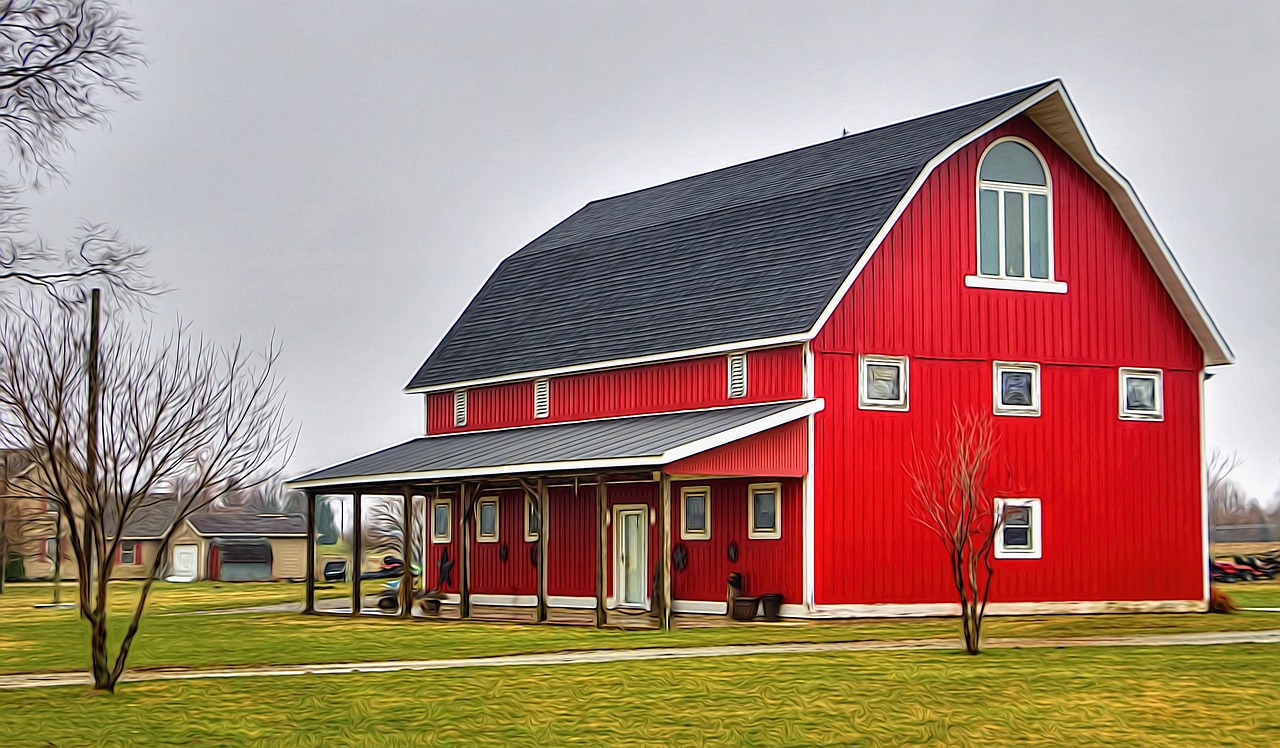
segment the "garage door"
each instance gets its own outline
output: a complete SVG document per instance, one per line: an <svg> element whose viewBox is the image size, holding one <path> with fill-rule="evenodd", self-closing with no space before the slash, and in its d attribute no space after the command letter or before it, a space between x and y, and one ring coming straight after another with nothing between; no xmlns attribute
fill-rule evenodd
<svg viewBox="0 0 1280 748"><path fill-rule="evenodd" d="M271 547L269 541L215 540L213 544L213 556L214 578L221 581L267 581L271 579L272 559Z"/></svg>

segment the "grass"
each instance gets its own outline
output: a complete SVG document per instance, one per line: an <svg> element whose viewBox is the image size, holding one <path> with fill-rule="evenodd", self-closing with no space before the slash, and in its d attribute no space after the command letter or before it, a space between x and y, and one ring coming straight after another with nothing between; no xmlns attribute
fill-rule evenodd
<svg viewBox="0 0 1280 748"><path fill-rule="evenodd" d="M40 692L0 692L0 745L269 745L292 746L419 745L1015 745L1280 745L1280 710L1276 710L1272 676L1280 666L1280 647L1255 645L1221 647L1111 648L991 651L976 658L949 652L859 652L400 673L285 677L128 684L114 697L69 687Z"/></svg>
<svg viewBox="0 0 1280 748"><path fill-rule="evenodd" d="M892 640L920 638L957 638L957 623L946 619L876 620L797 624L758 624L716 628L678 629L672 632L600 630L584 627L431 621L413 622L383 619L260 613L212 616L152 615L145 620L129 664L134 668L307 663L467 657L570 650L813 641ZM87 628L73 610L34 610L31 603L47 600L48 589L17 586L0 598L0 673L76 670L87 667ZM1116 634L1269 629L1280 628L1280 614L1247 612L1235 615L1175 614L1018 617L988 618L986 636L1048 638ZM231 608L300 600L302 586L279 584L158 584L154 596L154 613L180 613L213 608ZM1232 585L1231 595L1251 605L1280 607L1280 582ZM136 584L120 583L121 600L113 610L119 628Z"/></svg>

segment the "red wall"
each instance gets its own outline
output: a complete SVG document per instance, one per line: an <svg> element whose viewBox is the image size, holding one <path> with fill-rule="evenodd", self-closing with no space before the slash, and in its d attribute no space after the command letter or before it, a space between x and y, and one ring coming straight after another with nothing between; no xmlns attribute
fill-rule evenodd
<svg viewBox="0 0 1280 748"><path fill-rule="evenodd" d="M992 413L992 360L1040 362L1043 415L1037 418L992 416L1001 442L995 487L1005 496L1041 498L1043 555L1039 560L997 560L994 601L1201 599L1203 572L1200 479L1199 374L1202 352L1105 193L1055 143L1022 117L971 144L938 168L927 180L813 344L816 394L827 404L815 417L815 591L818 604L952 602L946 562L937 539L911 516L912 499L904 465L914 445L931 445L937 423L948 424L955 407ZM1066 295L966 288L964 278L976 273L976 166L983 149L995 138L1011 134L1026 138L1043 153L1052 175L1055 277L1069 285ZM857 356L861 353L910 355L909 412L862 411L857 408ZM1164 368L1164 422L1122 422L1118 416L1118 366Z"/></svg>
<svg viewBox="0 0 1280 748"><path fill-rule="evenodd" d="M618 369L591 372L550 378L550 417L533 419L533 382L529 380L468 390L468 425L459 429L453 426L453 392L428 394L428 433L435 434L546 423L794 399L803 397L801 347L793 346L748 352L748 396L734 399L727 398L727 357L722 355Z"/></svg>
<svg viewBox="0 0 1280 748"><path fill-rule="evenodd" d="M524 493L520 490L478 493L477 501L495 496L499 498L498 542L484 543L476 541L474 536L479 518L477 508L468 531L473 533L469 563L470 569L470 589L473 594L533 595L537 592L537 574L531 551L537 543L524 541ZM504 544L508 548L506 561L501 560L500 549Z"/></svg>
<svg viewBox="0 0 1280 748"><path fill-rule="evenodd" d="M677 600L726 601L728 575L736 570L744 577L744 595L782 593L786 603L803 603L803 512L801 482L795 479L782 479L781 513L782 530L780 539L749 539L748 489L750 483L779 482L768 478L730 480L692 481L672 484L673 544L685 546L688 561L685 570L673 572L673 598ZM680 540L680 487L694 485L711 487L711 538L704 540ZM739 551L736 563L728 560L729 543L736 543Z"/></svg>

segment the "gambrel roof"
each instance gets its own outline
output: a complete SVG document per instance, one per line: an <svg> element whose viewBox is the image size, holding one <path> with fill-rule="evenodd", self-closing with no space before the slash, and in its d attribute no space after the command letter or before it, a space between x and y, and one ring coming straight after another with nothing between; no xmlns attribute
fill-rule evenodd
<svg viewBox="0 0 1280 748"><path fill-rule="evenodd" d="M591 203L502 262L407 386L408 391L433 391L592 368L810 339L933 168L979 135L1019 114L1028 115L1078 161L1110 194L1205 351L1207 364L1230 363L1230 352L1127 182L1095 151L1060 81L1052 81L912 120Z"/></svg>

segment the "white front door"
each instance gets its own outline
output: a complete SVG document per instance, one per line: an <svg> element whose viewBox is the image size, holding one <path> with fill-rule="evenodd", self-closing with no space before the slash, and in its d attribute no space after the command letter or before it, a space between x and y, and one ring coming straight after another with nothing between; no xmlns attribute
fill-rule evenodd
<svg viewBox="0 0 1280 748"><path fill-rule="evenodd" d="M647 608L647 561L648 507L641 505L615 507L615 600L619 607Z"/></svg>
<svg viewBox="0 0 1280 748"><path fill-rule="evenodd" d="M181 544L174 547L173 552L171 581L195 581L198 571L198 546L194 544Z"/></svg>

